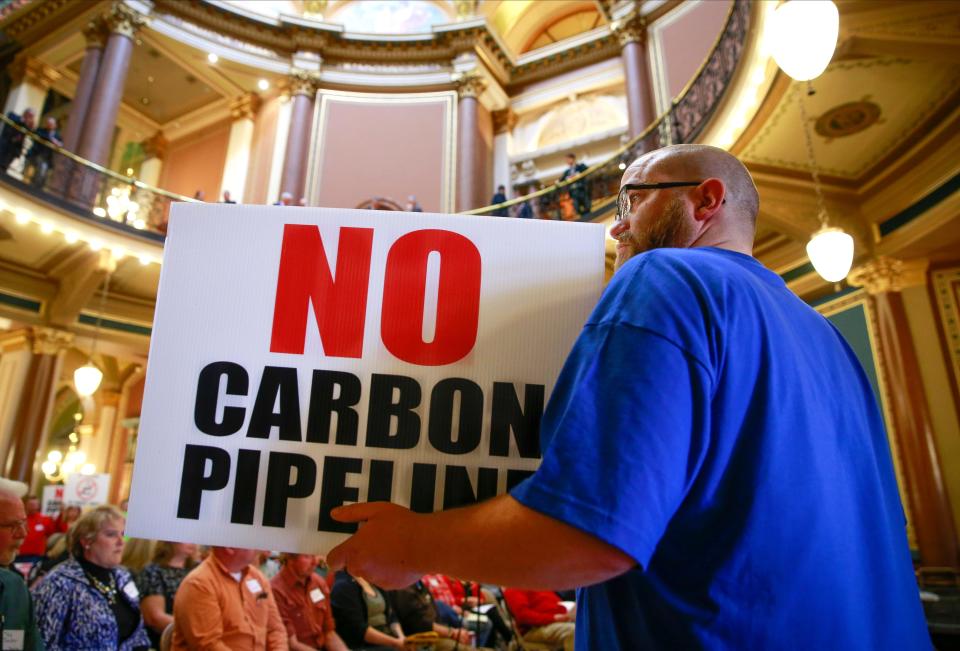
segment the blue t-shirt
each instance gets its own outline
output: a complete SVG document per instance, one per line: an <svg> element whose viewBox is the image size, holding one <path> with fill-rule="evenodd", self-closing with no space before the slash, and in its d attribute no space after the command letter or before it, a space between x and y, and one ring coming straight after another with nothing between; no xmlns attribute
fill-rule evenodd
<svg viewBox="0 0 960 651"><path fill-rule="evenodd" d="M577 650L599 651L651 649L930 649L905 534L905 522L882 420L865 373L838 331L788 290L782 280L751 257L722 249L660 249L634 257L616 274L584 328L558 380L542 422L543 463L537 473L511 492L524 505L592 534L630 555L639 565L625 575L578 591Z"/></svg>

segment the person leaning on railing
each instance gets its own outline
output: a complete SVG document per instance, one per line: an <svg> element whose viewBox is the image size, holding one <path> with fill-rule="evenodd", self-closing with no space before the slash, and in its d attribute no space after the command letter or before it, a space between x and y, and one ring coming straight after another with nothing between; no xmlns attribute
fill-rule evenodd
<svg viewBox="0 0 960 651"><path fill-rule="evenodd" d="M26 170L25 177L29 178L31 184L35 186L42 186L46 178L52 164L53 149L35 138L26 156ZM44 120L44 126L36 130L36 136L59 147L63 146L56 118L49 116Z"/></svg>
<svg viewBox="0 0 960 651"><path fill-rule="evenodd" d="M21 156L26 136L23 132L4 124L0 134L0 172L5 173L14 160ZM35 126L36 112L28 107L21 116L13 112L8 112L6 117L14 124L32 131Z"/></svg>

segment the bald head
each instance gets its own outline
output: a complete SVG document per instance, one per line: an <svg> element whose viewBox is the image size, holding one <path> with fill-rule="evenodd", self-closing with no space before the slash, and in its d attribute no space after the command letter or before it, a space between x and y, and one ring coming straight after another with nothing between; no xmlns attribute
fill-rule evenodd
<svg viewBox="0 0 960 651"><path fill-rule="evenodd" d="M722 180L725 190L725 211L727 226L749 231L752 238L759 209L759 196L751 175L741 161L723 149L707 145L693 144L679 144L661 148L648 153L635 160L624 173L624 180L631 176L631 172L640 173L646 182L700 180L715 178Z"/></svg>

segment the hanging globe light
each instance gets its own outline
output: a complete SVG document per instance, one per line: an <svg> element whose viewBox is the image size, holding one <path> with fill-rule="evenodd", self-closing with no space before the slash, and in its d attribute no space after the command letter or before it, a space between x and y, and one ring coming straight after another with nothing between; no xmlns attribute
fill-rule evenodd
<svg viewBox="0 0 960 651"><path fill-rule="evenodd" d="M798 81L812 80L822 74L834 54L839 32L839 11L832 0L791 0L780 5L774 12L771 22L769 48L778 66L788 75Z"/></svg>
<svg viewBox="0 0 960 651"><path fill-rule="evenodd" d="M854 249L854 241L851 235L839 228L825 226L816 232L811 238L806 247L807 254L815 269L821 277L830 282L838 282L846 278L852 265Z"/></svg>
<svg viewBox="0 0 960 651"><path fill-rule="evenodd" d="M84 397L91 396L98 388L102 380L103 374L91 361L86 364L76 369L74 373L74 382L76 390L79 396Z"/></svg>

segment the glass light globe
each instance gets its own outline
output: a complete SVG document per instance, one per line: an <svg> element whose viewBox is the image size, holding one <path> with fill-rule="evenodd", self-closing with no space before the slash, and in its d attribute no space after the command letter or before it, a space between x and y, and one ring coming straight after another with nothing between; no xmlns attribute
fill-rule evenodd
<svg viewBox="0 0 960 651"><path fill-rule="evenodd" d="M63 458L62 453L58 450L52 450L47 454L47 459L51 462L55 464L60 462Z"/></svg>
<svg viewBox="0 0 960 651"><path fill-rule="evenodd" d="M87 364L76 369L74 373L74 382L77 393L82 397L91 396L98 388L101 382L103 375L101 371L95 366L89 362Z"/></svg>
<svg viewBox="0 0 960 651"><path fill-rule="evenodd" d="M46 460L41 465L41 469L44 474L50 476L55 474L57 469L57 465L54 461Z"/></svg>
<svg viewBox="0 0 960 651"><path fill-rule="evenodd" d="M83 465L86 461L86 454L82 450L73 452L68 456L72 457L70 460L74 466L79 466Z"/></svg>
<svg viewBox="0 0 960 651"><path fill-rule="evenodd" d="M854 245L853 238L840 228L830 227L824 227L814 234L806 247L807 254L816 271L826 280L830 282L838 282L844 279L849 272L853 261Z"/></svg>
<svg viewBox="0 0 960 651"><path fill-rule="evenodd" d="M822 74L832 57L835 50L839 31L839 11L832 0L791 0L780 5L774 12L771 22L768 47L779 67L788 75L798 81L812 80Z"/></svg>

